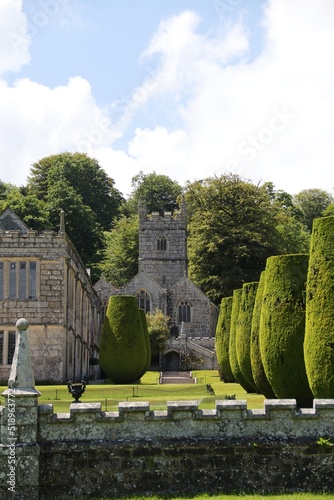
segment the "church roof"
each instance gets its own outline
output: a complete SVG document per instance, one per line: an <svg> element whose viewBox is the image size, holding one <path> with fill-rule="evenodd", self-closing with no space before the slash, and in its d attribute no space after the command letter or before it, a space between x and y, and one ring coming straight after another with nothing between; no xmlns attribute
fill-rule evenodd
<svg viewBox="0 0 334 500"><path fill-rule="evenodd" d="M29 227L8 207L0 214L0 230L5 231L20 231L21 233L25 233L29 231Z"/></svg>

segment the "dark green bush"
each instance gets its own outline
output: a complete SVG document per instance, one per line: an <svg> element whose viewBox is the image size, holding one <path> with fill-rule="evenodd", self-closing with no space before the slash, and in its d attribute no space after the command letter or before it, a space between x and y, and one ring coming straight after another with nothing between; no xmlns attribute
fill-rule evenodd
<svg viewBox="0 0 334 500"><path fill-rule="evenodd" d="M109 301L102 332L100 347L100 363L103 370L108 377L116 383L129 383L139 379L147 363L147 349L139 311L136 299L132 296L112 296Z"/></svg>
<svg viewBox="0 0 334 500"><path fill-rule="evenodd" d="M309 267L307 282L306 311L306 325L304 351L306 370L310 386L315 398L334 398L334 216L316 219L313 224L311 240Z"/></svg>
<svg viewBox="0 0 334 500"><path fill-rule="evenodd" d="M238 383L243 387L246 392L251 393L255 392L255 389L246 381L241 372L238 361L236 347L236 331L240 308L241 303L242 289L236 289L233 293L233 299L231 317L229 348L230 364L233 376Z"/></svg>
<svg viewBox="0 0 334 500"><path fill-rule="evenodd" d="M307 407L312 406L313 398L306 375L303 347L305 332L305 291L308 263L308 255L288 255L274 256L267 259L260 325L260 345L261 355L266 375L275 394L279 398L288 398L296 399L298 407Z"/></svg>
<svg viewBox="0 0 334 500"><path fill-rule="evenodd" d="M232 306L233 302L233 297L226 297L221 300L219 313L216 330L215 343L217 361L219 366L219 372L222 380L226 382L236 382L231 369L229 354L229 346L230 330Z"/></svg>
<svg viewBox="0 0 334 500"><path fill-rule="evenodd" d="M146 357L147 355L146 363L143 370L142 375L141 373L140 378L144 375L149 368L151 364L151 350L150 339L146 317L146 313L145 310L140 308L139 311L145 341L146 349Z"/></svg>
<svg viewBox="0 0 334 500"><path fill-rule="evenodd" d="M253 312L256 294L258 286L258 282L252 282L248 283L244 283L242 289L240 308L236 328L236 349L238 362L240 370L244 378L251 387L257 392L258 392L252 373L250 352L251 348L251 328Z"/></svg>
<svg viewBox="0 0 334 500"><path fill-rule="evenodd" d="M261 315L262 301L265 279L265 270L260 274L260 279L256 295L253 312L251 330L251 361L252 373L255 385L259 393L263 394L268 399L272 399L276 397L272 388L266 376L262 361L260 350L259 336L260 328L260 319Z"/></svg>

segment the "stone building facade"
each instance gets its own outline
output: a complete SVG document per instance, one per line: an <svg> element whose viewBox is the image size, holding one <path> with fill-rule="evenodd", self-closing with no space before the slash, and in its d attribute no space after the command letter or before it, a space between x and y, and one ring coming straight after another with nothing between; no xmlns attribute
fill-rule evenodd
<svg viewBox="0 0 334 500"><path fill-rule="evenodd" d="M160 362L160 368L179 369L181 361L181 353L193 351L202 362L202 367L210 369L217 367L214 350L214 341L217 316L217 308L206 296L188 277L187 242L187 212L184 199L180 211L173 214L166 211L162 217L159 213L148 214L145 202L139 202L139 273L119 291L109 285L103 279L96 286L104 292L104 300L106 304L109 296L114 294L135 295L139 306L149 312L154 313L157 308L170 318L171 339Z"/></svg>
<svg viewBox="0 0 334 500"><path fill-rule="evenodd" d="M29 338L33 368L37 381L46 381L63 382L96 375L98 368L90 363L90 359L98 357L102 315L100 298L93 287L88 273L80 257L65 232L64 220L62 215L58 234L51 231L38 232L30 230L17 216L13 211L8 208L0 214L0 381L8 378L15 346L15 325L18 318L25 317L30 323Z"/></svg>

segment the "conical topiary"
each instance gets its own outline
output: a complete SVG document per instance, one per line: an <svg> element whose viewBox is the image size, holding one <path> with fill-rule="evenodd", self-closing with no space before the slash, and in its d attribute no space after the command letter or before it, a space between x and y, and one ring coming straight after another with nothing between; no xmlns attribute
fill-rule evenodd
<svg viewBox="0 0 334 500"><path fill-rule="evenodd" d="M233 300L231 316L230 334L229 345L230 364L233 376L238 383L242 386L245 391L249 393L256 392L254 388L246 381L241 372L238 361L237 357L236 346L236 332L237 324L241 302L242 288L234 290L233 295Z"/></svg>
<svg viewBox="0 0 334 500"><path fill-rule="evenodd" d="M103 370L108 377L113 381L117 383L129 383L139 379L147 362L147 352L145 339L143 331L142 324L136 298L132 296L112 296L109 300L108 306L102 332L100 347L100 363Z"/></svg>
<svg viewBox="0 0 334 500"><path fill-rule="evenodd" d="M229 355L229 348L230 328L233 297L224 297L221 301L219 313L216 330L215 343L217 361L219 366L219 371L222 378L225 382L236 382L231 369Z"/></svg>
<svg viewBox="0 0 334 500"><path fill-rule="evenodd" d="M251 330L251 361L252 373L255 385L259 393L264 395L268 399L274 399L276 396L266 376L262 361L260 350L260 341L259 337L260 329L260 319L261 315L262 301L265 279L265 270L260 274L260 278L255 300L252 319Z"/></svg>
<svg viewBox="0 0 334 500"><path fill-rule="evenodd" d="M261 355L266 375L275 394L279 398L290 398L296 399L298 407L307 407L312 406L313 398L307 379L303 351L303 346L305 331L305 290L308 262L308 255L288 255L274 256L267 259L260 325L260 345Z"/></svg>
<svg viewBox="0 0 334 500"><path fill-rule="evenodd" d="M334 398L334 216L314 219L311 240L309 267L307 282L306 309L306 326L304 348L306 371L311 389L315 398Z"/></svg>
<svg viewBox="0 0 334 500"><path fill-rule="evenodd" d="M250 386L252 386L257 393L258 391L252 373L250 352L251 348L251 328L253 312L257 288L258 288L258 282L251 282L249 283L244 283L242 289L240 308L236 328L236 349L238 362L240 370L244 378Z"/></svg>

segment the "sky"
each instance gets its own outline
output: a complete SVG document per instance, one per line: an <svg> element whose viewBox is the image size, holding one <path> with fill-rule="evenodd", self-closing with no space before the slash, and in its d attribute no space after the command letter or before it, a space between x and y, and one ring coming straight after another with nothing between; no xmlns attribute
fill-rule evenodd
<svg viewBox="0 0 334 500"><path fill-rule="evenodd" d="M0 180L20 186L26 184L32 164L49 155L65 152L83 152L96 159L125 197L131 193L131 179L140 172L164 174L182 184L224 174L234 173L254 183L272 182L275 188L295 194L305 189L318 188L333 194L334 150L334 2L330 0L155 0L0 0Z"/></svg>

